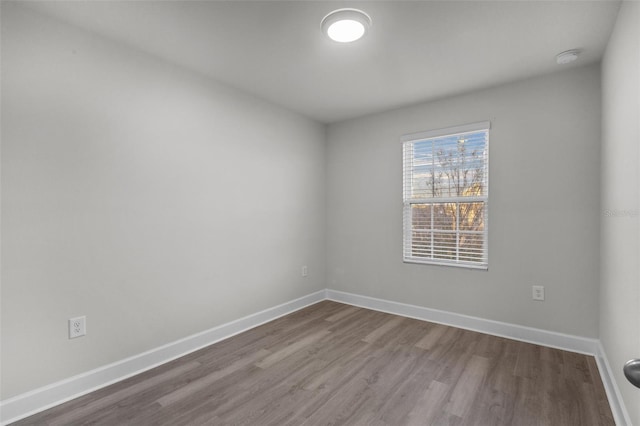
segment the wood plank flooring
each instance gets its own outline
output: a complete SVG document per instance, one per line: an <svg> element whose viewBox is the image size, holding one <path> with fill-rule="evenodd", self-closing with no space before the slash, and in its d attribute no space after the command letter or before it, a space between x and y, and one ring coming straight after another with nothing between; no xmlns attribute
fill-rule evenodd
<svg viewBox="0 0 640 426"><path fill-rule="evenodd" d="M331 302L323 301L154 369L17 422L16 425L385 425L581 425L614 425L613 419L595 361L592 357Z"/></svg>

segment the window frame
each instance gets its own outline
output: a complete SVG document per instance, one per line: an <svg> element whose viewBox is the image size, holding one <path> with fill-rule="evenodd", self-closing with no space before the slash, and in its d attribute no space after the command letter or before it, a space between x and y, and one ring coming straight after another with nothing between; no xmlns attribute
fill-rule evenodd
<svg viewBox="0 0 640 426"><path fill-rule="evenodd" d="M488 270L489 260L489 247L488 243L489 227L489 145L491 124L490 120L462 125L403 135L401 139L402 155L402 167L403 229L403 263L449 266L474 269ZM432 139L450 137L478 132L486 132L484 167L484 180L485 184L484 195L463 197L430 197L414 199L407 194L412 192L412 188L408 189L408 174L413 176L413 168L407 170L407 158L406 146ZM461 203L472 203L479 202L484 203L483 216L483 255L482 262L441 259L433 257L433 245L431 257L413 256L413 236L414 228L412 216L412 205L431 205L432 210L435 205L445 203L455 203L458 213ZM456 256L459 256L459 240L460 230L458 221L455 231L447 231L456 235ZM432 240L435 228L432 222L431 225ZM457 220L459 220L459 214L456 214Z"/></svg>

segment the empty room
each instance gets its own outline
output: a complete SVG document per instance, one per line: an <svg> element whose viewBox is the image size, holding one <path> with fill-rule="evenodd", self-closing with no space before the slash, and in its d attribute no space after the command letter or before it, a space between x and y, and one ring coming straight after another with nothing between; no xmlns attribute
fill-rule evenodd
<svg viewBox="0 0 640 426"><path fill-rule="evenodd" d="M477 425L640 426L640 2L635 0L489 1L260 1L122 0L29 1L3 0L0 4L1 270L0 425Z"/></svg>

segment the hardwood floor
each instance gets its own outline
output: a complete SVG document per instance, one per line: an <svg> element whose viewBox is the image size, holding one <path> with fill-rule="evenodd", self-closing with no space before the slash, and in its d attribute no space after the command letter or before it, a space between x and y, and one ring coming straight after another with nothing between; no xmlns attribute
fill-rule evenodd
<svg viewBox="0 0 640 426"><path fill-rule="evenodd" d="M614 425L613 419L595 361L592 357L331 302L324 301L221 342L144 373L17 422L21 425L401 425Z"/></svg>

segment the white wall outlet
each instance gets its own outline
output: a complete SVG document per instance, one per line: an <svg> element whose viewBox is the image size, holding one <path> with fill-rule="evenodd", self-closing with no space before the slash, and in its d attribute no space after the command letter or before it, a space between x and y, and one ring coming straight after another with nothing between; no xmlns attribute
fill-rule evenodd
<svg viewBox="0 0 640 426"><path fill-rule="evenodd" d="M545 300L544 287L544 286L543 286L536 285L532 286L532 294L533 300L543 301Z"/></svg>
<svg viewBox="0 0 640 426"><path fill-rule="evenodd" d="M307 265L303 265L301 268L301 276L305 277L308 276L308 269Z"/></svg>
<svg viewBox="0 0 640 426"><path fill-rule="evenodd" d="M69 319L69 339L80 337L86 335L86 317L84 316Z"/></svg>

